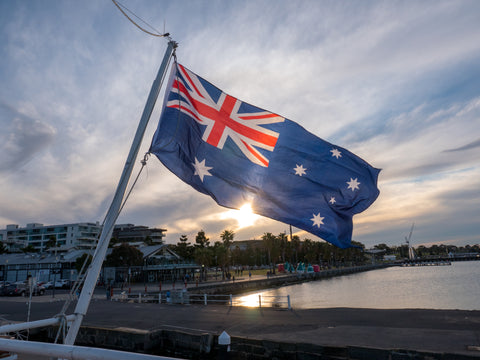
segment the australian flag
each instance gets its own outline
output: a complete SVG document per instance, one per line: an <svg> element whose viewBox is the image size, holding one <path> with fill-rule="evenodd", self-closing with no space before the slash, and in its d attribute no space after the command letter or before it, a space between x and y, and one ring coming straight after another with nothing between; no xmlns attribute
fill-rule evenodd
<svg viewBox="0 0 480 360"><path fill-rule="evenodd" d="M237 209L249 203L254 213L268 217L307 231L341 248L351 247L352 216L368 208L378 196L377 179L380 170L373 167L344 148L331 144L315 136L296 123L277 115L246 103L227 94L180 64L174 64L165 97L162 114L150 149L168 169L197 190L210 196L221 206Z"/></svg>

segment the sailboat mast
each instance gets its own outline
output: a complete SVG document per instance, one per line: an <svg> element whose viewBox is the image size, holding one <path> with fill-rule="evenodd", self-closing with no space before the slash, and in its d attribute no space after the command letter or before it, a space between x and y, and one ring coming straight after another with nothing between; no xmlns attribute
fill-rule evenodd
<svg viewBox="0 0 480 360"><path fill-rule="evenodd" d="M75 317L65 338L64 344L73 345L83 319L87 312L98 278L106 253L116 220L118 216L125 193L144 134L160 90L171 57L177 45L174 41L170 40L166 49L163 60L152 86L127 159L113 199L105 220L97 247L91 264L87 272L84 285L74 312Z"/></svg>

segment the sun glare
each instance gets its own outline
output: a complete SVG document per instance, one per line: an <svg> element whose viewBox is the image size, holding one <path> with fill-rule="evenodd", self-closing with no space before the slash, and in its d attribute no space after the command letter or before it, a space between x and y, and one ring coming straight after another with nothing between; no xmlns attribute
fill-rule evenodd
<svg viewBox="0 0 480 360"><path fill-rule="evenodd" d="M261 217L253 213L252 209L250 204L245 204L238 210L229 210L224 214L223 218L228 218L235 219L238 224L238 229L245 228L254 225L256 220Z"/></svg>

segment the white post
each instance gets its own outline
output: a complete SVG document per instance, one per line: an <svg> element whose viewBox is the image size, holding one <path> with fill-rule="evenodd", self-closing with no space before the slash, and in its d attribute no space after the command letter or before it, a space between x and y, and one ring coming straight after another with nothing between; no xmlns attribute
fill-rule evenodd
<svg viewBox="0 0 480 360"><path fill-rule="evenodd" d="M288 306L288 310L291 310L291 308L290 295L287 295Z"/></svg>
<svg viewBox="0 0 480 360"><path fill-rule="evenodd" d="M205 292L204 297L204 305L207 305L207 295Z"/></svg>
<svg viewBox="0 0 480 360"><path fill-rule="evenodd" d="M226 331L224 331L219 335L218 340L218 342L220 349L221 358L226 358L226 353L230 351L231 338Z"/></svg>
<svg viewBox="0 0 480 360"><path fill-rule="evenodd" d="M259 294L258 298L259 296L259 308L261 308L261 294Z"/></svg>
<svg viewBox="0 0 480 360"><path fill-rule="evenodd" d="M138 298L138 303L141 303L142 301L142 296L140 292L139 291Z"/></svg>
<svg viewBox="0 0 480 360"><path fill-rule="evenodd" d="M230 306L233 306L233 297L231 293L230 296Z"/></svg>
<svg viewBox="0 0 480 360"><path fill-rule="evenodd" d="M177 45L174 41L169 41L163 60L156 77L153 83L139 124L128 156L112 202L108 212L94 256L87 272L85 282L76 307L74 313L76 317L71 326L64 341L65 344L73 345L83 319L87 312L106 253L113 229L121 207L126 189L130 178L146 127L158 96L167 67L174 50Z"/></svg>

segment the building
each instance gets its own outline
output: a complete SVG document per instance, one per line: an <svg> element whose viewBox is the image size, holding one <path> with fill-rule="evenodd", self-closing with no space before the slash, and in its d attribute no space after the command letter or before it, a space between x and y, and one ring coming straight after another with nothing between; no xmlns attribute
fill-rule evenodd
<svg viewBox="0 0 480 360"><path fill-rule="evenodd" d="M86 252L92 255L94 250L83 251L85 250L73 250L62 254L46 253L32 253L26 254L20 253L0 254L0 279L10 282L23 281L28 277L32 277L39 281L53 281L61 279L66 279L75 280L77 277L77 272L75 264L77 259Z"/></svg>
<svg viewBox="0 0 480 360"><path fill-rule="evenodd" d="M97 222L95 223L79 223L55 225L50 225L46 226L38 223L29 223L24 228L16 224L7 225L6 229L0 230L0 241L7 247L8 251L13 253L22 251L21 249L31 245L37 252L44 252L48 250L54 252L65 252L71 249L87 250L95 247L101 230L101 225Z"/></svg>
<svg viewBox="0 0 480 360"><path fill-rule="evenodd" d="M194 275L201 267L192 262L185 261L168 247L164 244L149 246L142 243L134 245L143 253L143 265L127 267L107 267L103 269L98 282L113 284L120 286L125 283L144 282L152 283L166 282L180 280L189 274L193 280ZM10 282L23 281L32 276L37 281L54 281L60 279L76 280L78 276L77 259L86 253L93 256L94 250L72 250L56 255L52 253L32 253L26 254L20 253L0 254L0 281L4 280ZM111 253L113 249L109 247L107 254Z"/></svg>
<svg viewBox="0 0 480 360"><path fill-rule="evenodd" d="M119 224L115 226L112 235L116 242L142 242L155 244L159 244L163 243L163 239L165 236L166 229L154 228L150 228L146 226L143 226L131 224Z"/></svg>

